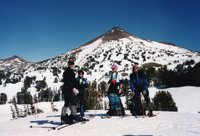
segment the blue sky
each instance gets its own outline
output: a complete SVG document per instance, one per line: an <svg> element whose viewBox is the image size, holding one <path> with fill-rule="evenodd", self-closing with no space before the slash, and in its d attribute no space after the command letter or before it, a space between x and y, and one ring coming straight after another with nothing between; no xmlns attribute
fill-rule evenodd
<svg viewBox="0 0 200 136"><path fill-rule="evenodd" d="M119 0L0 0L0 59L9 57L16 55L20 56L29 61L41 61L67 52L87 42L109 30L115 26L119 26L137 37L149 39L157 41L165 41L170 42L191 50L200 51L200 1L198 0Z"/></svg>

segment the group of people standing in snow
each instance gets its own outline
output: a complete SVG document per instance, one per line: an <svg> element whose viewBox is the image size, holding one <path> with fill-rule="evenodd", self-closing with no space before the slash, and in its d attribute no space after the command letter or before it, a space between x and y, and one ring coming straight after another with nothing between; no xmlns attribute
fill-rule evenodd
<svg viewBox="0 0 200 136"><path fill-rule="evenodd" d="M147 114L148 116L152 116L153 115L152 108L149 95L148 87L148 83L146 78L143 72L139 70L139 68L137 64L136 63L133 67L132 72L130 75L130 90L129 94L131 101L131 102L129 105L130 112L131 112L133 116L142 115L146 115L145 110L146 112L146 108L149 112ZM123 116L126 114L125 113L122 102L121 103L120 94L122 93L123 81L122 76L117 70L117 65L115 64L113 64L111 68L112 68L112 71L110 75L108 83L109 84L108 93L107 91L109 102L109 110L107 113L107 115L114 116ZM144 97L145 103L141 100L141 92Z"/></svg>
<svg viewBox="0 0 200 136"><path fill-rule="evenodd" d="M75 64L73 59L69 59L68 63L68 67L65 70L63 74L63 82L64 82L62 91L64 98L64 102L65 102L61 112L61 122L63 123L72 124L81 121L85 121L88 120L84 118L84 103L83 103L85 88L87 88L89 85L88 81L84 77L84 71L80 70L77 77L74 71ZM145 104L149 112L148 112L147 116L151 116L153 115L149 95L148 87L148 83L146 78L144 74L139 69L138 65L134 65L130 77L130 91L129 95L131 98L131 103L129 108L133 116L138 115L146 115L145 111L144 104L141 100L141 92L143 96L146 104ZM117 72L118 66L114 63L111 68L112 70L111 74L110 74L108 83L109 85L107 92L108 97L109 101L109 109L107 113L108 116L124 116L125 112L120 96L122 92L123 86L123 79L121 73ZM80 107L80 115L77 115L77 107L78 103ZM66 114L67 108L69 108L71 112L71 114L70 115Z"/></svg>

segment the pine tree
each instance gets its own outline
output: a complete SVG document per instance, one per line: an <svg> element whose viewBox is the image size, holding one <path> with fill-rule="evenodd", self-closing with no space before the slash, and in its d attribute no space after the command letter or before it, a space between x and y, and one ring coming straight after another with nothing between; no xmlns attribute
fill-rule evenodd
<svg viewBox="0 0 200 136"><path fill-rule="evenodd" d="M153 99L153 104L154 110L165 111L177 111L178 109L176 106L176 105L171 95L167 90L167 92L165 91L161 91L157 92Z"/></svg>
<svg viewBox="0 0 200 136"><path fill-rule="evenodd" d="M98 84L99 88L99 92L104 96L106 96L106 90L107 92L106 88L107 90L107 84L104 80L103 82L100 82L99 86Z"/></svg>
<svg viewBox="0 0 200 136"><path fill-rule="evenodd" d="M25 94L24 92L24 97L25 101L24 104L31 104L32 102L32 94L31 96L30 92L26 92Z"/></svg>
<svg viewBox="0 0 200 136"><path fill-rule="evenodd" d="M16 118L19 118L20 116L19 109L17 105L16 99L14 97L13 99L13 103L15 110L16 114Z"/></svg>
<svg viewBox="0 0 200 136"><path fill-rule="evenodd" d="M93 87L95 86L89 86L88 89L87 87L85 91L84 102L86 106L86 109L95 109L97 105L97 99L98 93Z"/></svg>
<svg viewBox="0 0 200 136"><path fill-rule="evenodd" d="M10 105L12 117L12 119L16 119L17 117L16 118L16 113L12 106L13 105Z"/></svg>
<svg viewBox="0 0 200 136"><path fill-rule="evenodd" d="M56 77L55 76L54 83L58 83L58 78Z"/></svg>
<svg viewBox="0 0 200 136"><path fill-rule="evenodd" d="M24 87L26 91L30 86L32 82L32 78L28 76L26 76L24 82Z"/></svg>
<svg viewBox="0 0 200 136"><path fill-rule="evenodd" d="M31 110L30 112L31 105L30 107L27 103L26 107L27 111L27 115L31 115Z"/></svg>
<svg viewBox="0 0 200 136"><path fill-rule="evenodd" d="M23 113L23 117L27 117L28 114L28 110L26 105L23 105L24 110Z"/></svg>
<svg viewBox="0 0 200 136"><path fill-rule="evenodd" d="M38 92L39 91L42 89L45 89L47 86L47 82L46 84L45 77L43 80L37 81L36 82L36 86L35 86Z"/></svg>
<svg viewBox="0 0 200 136"><path fill-rule="evenodd" d="M30 108L30 113L33 114L31 115L36 114L36 110L34 105L35 104L31 103Z"/></svg>
<svg viewBox="0 0 200 136"><path fill-rule="evenodd" d="M129 80L127 79L125 79L123 85L123 92L122 90L123 94L124 96L125 94L126 104L125 102L127 109L129 106L129 96L128 96L130 88Z"/></svg>
<svg viewBox="0 0 200 136"><path fill-rule="evenodd" d="M17 92L17 103L19 104L23 104L24 102L24 96L22 92Z"/></svg>
<svg viewBox="0 0 200 136"><path fill-rule="evenodd" d="M193 67L193 71L194 71L192 75L190 75L194 78L193 79L192 85L196 86L200 86L200 62L198 63Z"/></svg>
<svg viewBox="0 0 200 136"><path fill-rule="evenodd" d="M7 95L5 93L1 93L0 96L0 104L6 104L7 100Z"/></svg>
<svg viewBox="0 0 200 136"><path fill-rule="evenodd" d="M50 102L53 97L53 90L52 92L51 88L46 88L48 89L42 90L40 91L39 96L39 101L41 101Z"/></svg>

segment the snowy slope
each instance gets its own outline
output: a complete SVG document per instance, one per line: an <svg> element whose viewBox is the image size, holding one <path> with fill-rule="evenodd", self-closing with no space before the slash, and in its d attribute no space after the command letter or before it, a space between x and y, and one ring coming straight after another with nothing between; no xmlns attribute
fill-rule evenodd
<svg viewBox="0 0 200 136"><path fill-rule="evenodd" d="M200 87L192 87L186 86L188 87L170 88L163 91L169 91L174 99L178 108L179 112L169 112L153 111L158 116L150 118L136 118L131 116L128 110L126 113L127 117L122 118L120 117L114 117L110 119L101 119L100 116L105 115L106 111L102 110L97 111L93 110L86 112L86 114L93 114L97 116L85 124L77 124L58 131L48 131L48 129L42 128L29 128L30 125L45 126L55 126L59 124L60 118L60 110L64 103L63 101L54 103L59 110L58 112L52 112L50 102L46 102L38 103L37 107L43 110L45 112L36 116L35 115L11 121L11 115L10 104L0 105L0 128L1 136L30 136L34 135L41 136L46 136L44 135L52 136L56 135L57 136L69 135L78 136L96 136L100 135L115 136L125 136L140 135L144 135L181 136L196 136L200 135L200 116L197 111L200 111ZM150 95L152 98L159 89L154 88L149 88ZM52 120L56 122L53 124L48 123L47 120Z"/></svg>
<svg viewBox="0 0 200 136"><path fill-rule="evenodd" d="M50 106L44 103L43 108L46 107L47 112L40 114L37 116L33 115L26 118L19 119L11 121L12 120L2 120L4 119L2 115L0 117L0 128L1 136L44 136L48 135L49 136L61 136L65 135L74 136L103 136L101 135L110 136L131 136L140 135L171 136L196 136L200 135L200 116L197 114L188 113L166 112L162 112L156 111L155 113L157 116L151 118L145 117L147 118L136 118L130 115L128 111L126 111L127 117L121 118L123 117L113 117L110 119L101 119L100 116L105 115L105 111L102 110L98 111L90 111L85 114L93 114L98 115L85 124L77 124L64 128L60 130L54 130L48 131L48 128L30 128L30 125L39 126L58 126L60 119L60 112L49 112L47 107ZM55 121L55 123L53 124L48 123L48 119L50 121ZM60 102L55 105L61 106ZM3 107L4 111L9 109ZM0 106L0 107L2 111L2 107Z"/></svg>
<svg viewBox="0 0 200 136"><path fill-rule="evenodd" d="M150 97L153 98L157 91L168 91L171 93L174 100L178 108L178 112L183 112L198 113L196 112L200 111L200 87L195 87L187 86L185 87L179 87L175 88L161 89L162 90L152 87L153 88L149 88L150 93ZM8 97L8 101L14 97L15 97L17 92L21 91L21 88L22 84L20 83L16 83L18 84L12 84L8 85L5 87L0 86L0 93L6 93ZM31 92L32 96L33 95L37 94L36 90L34 86L33 86L27 90ZM56 90L57 88L58 90L61 85L62 84L55 84L57 83L52 84L51 82L51 87L55 89ZM191 99L188 99L189 98Z"/></svg>
<svg viewBox="0 0 200 136"><path fill-rule="evenodd" d="M153 98L156 93L156 92L161 91L167 91L171 93L172 97L173 98L175 102L177 107L178 107L178 112L183 112L188 113L186 112L194 113L198 113L199 110L200 112L200 87L184 86L186 87L180 87L164 89L158 90L160 89L153 88L149 88L150 93L150 97Z"/></svg>
<svg viewBox="0 0 200 136"><path fill-rule="evenodd" d="M197 113L197 111L200 111L200 95L199 91L200 93L200 88L198 87L199 88L195 87L191 87L189 86L187 87L173 88L169 88L168 91L172 94L173 98L175 101L177 106L179 106L178 109L179 112L190 112Z"/></svg>

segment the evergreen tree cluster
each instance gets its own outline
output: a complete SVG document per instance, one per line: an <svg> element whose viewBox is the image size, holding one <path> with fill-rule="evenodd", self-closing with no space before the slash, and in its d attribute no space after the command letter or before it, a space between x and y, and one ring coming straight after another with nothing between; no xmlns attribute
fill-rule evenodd
<svg viewBox="0 0 200 136"><path fill-rule="evenodd" d="M19 105L17 103L15 98L13 98L12 104L14 105L10 105L11 110L12 118L13 119L23 118L31 115L35 115L40 113L44 113L43 112L41 109L37 108L36 107L33 103L24 105L22 106L21 104L19 109Z"/></svg>
<svg viewBox="0 0 200 136"><path fill-rule="evenodd" d="M32 77L34 78L27 76L26 76L24 80L24 89L27 90L31 85L33 81L36 77Z"/></svg>
<svg viewBox="0 0 200 136"><path fill-rule="evenodd" d="M51 88L46 88L48 89L42 89L38 94L39 103L40 102L47 102L56 101L60 101L61 99L61 94L60 90L56 91L58 90L53 90L52 92Z"/></svg>
<svg viewBox="0 0 200 136"><path fill-rule="evenodd" d="M31 104L32 102L32 94L31 96L30 92L27 91L31 84L32 84L33 80L35 80L35 77L32 77L26 76L24 82L24 86L21 88L21 92L17 92L17 103L20 104Z"/></svg>
<svg viewBox="0 0 200 136"><path fill-rule="evenodd" d="M32 102L32 95L29 93L31 92L23 91L23 87L21 92L17 92L17 103L20 104L31 104Z"/></svg>
<svg viewBox="0 0 200 136"><path fill-rule="evenodd" d="M39 91L46 88L47 87L47 83L46 83L45 79L41 80L36 81L36 86L35 86L37 90L38 91Z"/></svg>
<svg viewBox="0 0 200 136"><path fill-rule="evenodd" d="M94 86L90 85L87 89L86 87L84 98L85 109L88 110L92 109L96 109L97 108L98 100L98 94L97 90L95 90Z"/></svg>
<svg viewBox="0 0 200 136"><path fill-rule="evenodd" d="M2 85L2 80L5 79L6 75L5 77L5 72L4 71L0 71L0 85Z"/></svg>
<svg viewBox="0 0 200 136"><path fill-rule="evenodd" d="M145 72L149 81L153 81L154 85L154 86L171 87L189 86L200 86L200 62L195 65L192 67L191 65L195 63L191 60L192 61L186 61L185 63L177 65L175 69L174 70L170 70L165 66L156 70L155 68L148 68L144 69Z"/></svg>
<svg viewBox="0 0 200 136"><path fill-rule="evenodd" d="M102 96L106 96L107 95L106 92L107 86L108 86L106 82L104 81L103 81L99 83L98 87L98 91Z"/></svg>
<svg viewBox="0 0 200 136"><path fill-rule="evenodd" d="M4 80L4 83L5 87L7 83L11 83L14 84L21 81L21 77L23 76L15 73L14 72L13 77L11 77L12 73L8 71L4 71L0 70L0 85L4 84L3 83Z"/></svg>
<svg viewBox="0 0 200 136"><path fill-rule="evenodd" d="M1 93L0 96L0 104L6 104L7 100L7 95L5 93Z"/></svg>
<svg viewBox="0 0 200 136"><path fill-rule="evenodd" d="M57 75L61 73L61 70L56 67L52 67L51 69L52 69L53 76L59 76Z"/></svg>
<svg viewBox="0 0 200 136"><path fill-rule="evenodd" d="M152 100L153 100L153 106L154 110L163 111L177 111L178 109L176 106L176 105L171 95L168 91L159 91L159 93L158 91Z"/></svg>
<svg viewBox="0 0 200 136"><path fill-rule="evenodd" d="M52 92L51 88L47 88L47 84L44 77L44 80L35 81L36 78L34 77L29 77L27 76L24 81L24 86L21 88L21 92L17 92L17 103L20 104L31 104L33 100L33 97L28 90L28 89L31 85L33 82L34 80L36 84L35 87L37 89L38 93L38 98L37 98L39 102L44 102L42 101L49 102L53 100L54 101L59 101L60 99L61 94L59 90L53 90Z"/></svg>
<svg viewBox="0 0 200 136"><path fill-rule="evenodd" d="M40 103L41 101L50 102L51 101L53 97L53 93L51 89L49 88L42 90L39 92L39 97L38 95L39 99Z"/></svg>

